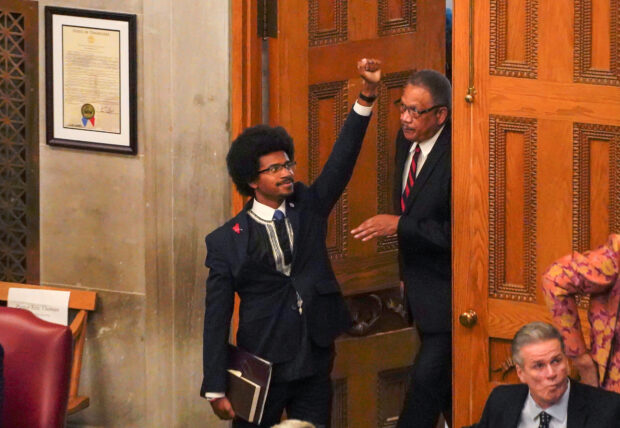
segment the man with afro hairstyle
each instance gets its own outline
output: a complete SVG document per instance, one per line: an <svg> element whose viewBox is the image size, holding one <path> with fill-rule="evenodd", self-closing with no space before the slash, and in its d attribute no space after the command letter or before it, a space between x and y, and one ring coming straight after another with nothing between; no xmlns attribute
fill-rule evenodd
<svg viewBox="0 0 620 428"><path fill-rule="evenodd" d="M222 419L234 419L233 427L271 427L279 422L285 409L288 418L309 421L318 428L329 426L332 393L330 375L333 364L335 338L350 326L351 320L330 262L326 245L327 222L329 214L350 180L370 118L373 103L377 95L381 73L379 60L363 59L356 64L363 81L361 92L342 128L323 170L310 186L294 181L295 163L293 141L284 128L261 125L248 128L233 141L227 157L228 171L239 192L251 198L240 213L206 237L207 255L205 263L210 270L207 281L203 355L204 373L201 395L209 400L215 414ZM261 423L256 425L237 418L226 396L229 328L236 292L240 299L237 346L273 363L272 379Z"/></svg>

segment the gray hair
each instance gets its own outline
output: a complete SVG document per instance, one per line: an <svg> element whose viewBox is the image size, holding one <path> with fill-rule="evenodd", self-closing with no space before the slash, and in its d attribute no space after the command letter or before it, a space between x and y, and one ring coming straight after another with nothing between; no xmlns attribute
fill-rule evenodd
<svg viewBox="0 0 620 428"><path fill-rule="evenodd" d="M543 322L532 322L521 327L514 337L511 345L512 357L513 360L517 365L522 366L523 362L520 352L523 347L528 345L555 339L559 340L561 345L562 353L565 353L565 347L563 339L560 333L553 325Z"/></svg>
<svg viewBox="0 0 620 428"><path fill-rule="evenodd" d="M299 420L295 419L288 419L276 425L272 426L272 428L314 428L316 427L312 423Z"/></svg>
<svg viewBox="0 0 620 428"><path fill-rule="evenodd" d="M448 110L448 117L450 117L452 106L452 90L450 82L444 75L437 71L430 69L425 69L413 73L408 78L406 84L407 85L422 87L429 91L434 104L446 106Z"/></svg>

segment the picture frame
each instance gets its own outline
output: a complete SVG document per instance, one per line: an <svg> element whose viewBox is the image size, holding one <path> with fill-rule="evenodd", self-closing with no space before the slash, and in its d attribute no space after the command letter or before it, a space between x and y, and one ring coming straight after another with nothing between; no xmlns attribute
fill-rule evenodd
<svg viewBox="0 0 620 428"><path fill-rule="evenodd" d="M136 15L45 6L46 97L46 141L47 145L137 155L137 95L136 44Z"/></svg>

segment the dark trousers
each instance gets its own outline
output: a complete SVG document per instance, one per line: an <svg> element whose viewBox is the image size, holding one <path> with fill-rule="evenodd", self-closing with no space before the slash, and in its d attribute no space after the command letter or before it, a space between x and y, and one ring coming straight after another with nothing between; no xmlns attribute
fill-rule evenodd
<svg viewBox="0 0 620 428"><path fill-rule="evenodd" d="M441 412L448 421L451 414L451 362L452 358L451 333L421 334L421 347L416 357L412 371L411 382L405 398L403 409L398 421L397 428L434 428Z"/></svg>
<svg viewBox="0 0 620 428"><path fill-rule="evenodd" d="M297 419L313 423L318 428L325 428L329 426L332 396L332 386L329 372L289 382L274 383L270 386L261 425L257 425L238 419L233 420L233 428L267 428L279 423L285 409L288 419Z"/></svg>

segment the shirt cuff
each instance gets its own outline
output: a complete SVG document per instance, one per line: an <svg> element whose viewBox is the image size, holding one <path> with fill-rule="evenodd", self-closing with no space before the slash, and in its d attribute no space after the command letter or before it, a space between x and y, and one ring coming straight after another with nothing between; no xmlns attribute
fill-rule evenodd
<svg viewBox="0 0 620 428"><path fill-rule="evenodd" d="M372 112L373 107L363 106L356 101L353 107L353 110L358 114L362 116L370 116Z"/></svg>
<svg viewBox="0 0 620 428"><path fill-rule="evenodd" d="M220 398L226 397L224 393L216 392L206 392L204 398L205 398L209 401L214 401Z"/></svg>

